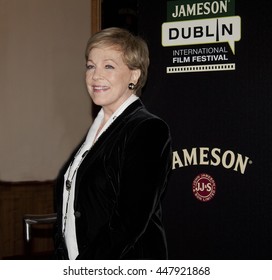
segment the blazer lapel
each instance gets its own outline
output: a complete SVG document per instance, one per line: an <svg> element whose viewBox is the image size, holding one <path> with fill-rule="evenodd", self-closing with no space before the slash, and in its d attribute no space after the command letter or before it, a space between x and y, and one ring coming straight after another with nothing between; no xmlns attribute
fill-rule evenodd
<svg viewBox="0 0 272 280"><path fill-rule="evenodd" d="M103 132L99 138L92 147L82 162L80 167L79 168L77 173L75 193L75 205L77 201L77 196L79 189L78 187L80 183L82 176L86 170L103 150L102 147L106 145L110 144L112 137L116 132L121 130L122 128L134 113L143 107L143 103L139 100L137 100L134 102L129 106L125 110L121 115L117 117L115 121L109 126L107 130Z"/></svg>

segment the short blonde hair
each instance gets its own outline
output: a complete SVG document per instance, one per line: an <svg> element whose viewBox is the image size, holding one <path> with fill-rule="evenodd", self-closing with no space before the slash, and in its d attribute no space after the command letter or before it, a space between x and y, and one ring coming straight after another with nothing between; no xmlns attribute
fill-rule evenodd
<svg viewBox="0 0 272 280"><path fill-rule="evenodd" d="M138 36L135 36L127 30L125 29L115 27L111 27L102 30L96 33L88 40L85 53L86 62L88 59L88 57L91 50L96 47L105 47L116 46L123 54L124 63L128 66L129 69L134 70L138 69L142 72L135 87L136 95L140 95L142 89L146 82L148 73L149 61L149 52L148 47L146 43L143 39Z"/></svg>

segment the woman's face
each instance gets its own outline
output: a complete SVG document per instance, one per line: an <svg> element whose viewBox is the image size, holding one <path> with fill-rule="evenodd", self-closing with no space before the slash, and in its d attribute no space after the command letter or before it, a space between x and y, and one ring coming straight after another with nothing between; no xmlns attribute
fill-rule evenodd
<svg viewBox="0 0 272 280"><path fill-rule="evenodd" d="M130 70L123 60L121 52L112 47L91 48L88 58L86 76L86 82L88 91L92 99L95 104L101 106L111 114L132 94L132 91L128 89L128 84L132 83L136 84L140 75L140 70Z"/></svg>

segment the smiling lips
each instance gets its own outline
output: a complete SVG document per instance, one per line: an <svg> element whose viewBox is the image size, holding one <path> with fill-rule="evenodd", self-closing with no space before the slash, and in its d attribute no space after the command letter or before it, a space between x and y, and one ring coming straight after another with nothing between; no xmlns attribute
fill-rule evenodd
<svg viewBox="0 0 272 280"><path fill-rule="evenodd" d="M99 92L108 90L110 88L107 86L93 86L93 91L95 92Z"/></svg>

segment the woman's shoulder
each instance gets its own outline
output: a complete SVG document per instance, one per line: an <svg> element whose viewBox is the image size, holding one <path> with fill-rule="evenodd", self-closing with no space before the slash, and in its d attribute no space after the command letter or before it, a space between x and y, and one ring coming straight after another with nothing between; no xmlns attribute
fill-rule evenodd
<svg viewBox="0 0 272 280"><path fill-rule="evenodd" d="M137 122L139 123L147 121L164 122L161 117L160 117L149 111L139 98L138 99L128 107L124 114L126 115L125 117L126 121L131 122Z"/></svg>
<svg viewBox="0 0 272 280"><path fill-rule="evenodd" d="M127 130L131 133L141 132L145 135L148 136L146 135L154 136L158 134L162 135L162 134L166 135L170 134L170 130L168 125L162 118L157 115L152 113L148 110L147 110L145 106L143 106L140 108L131 115L130 116L127 121L126 126Z"/></svg>

